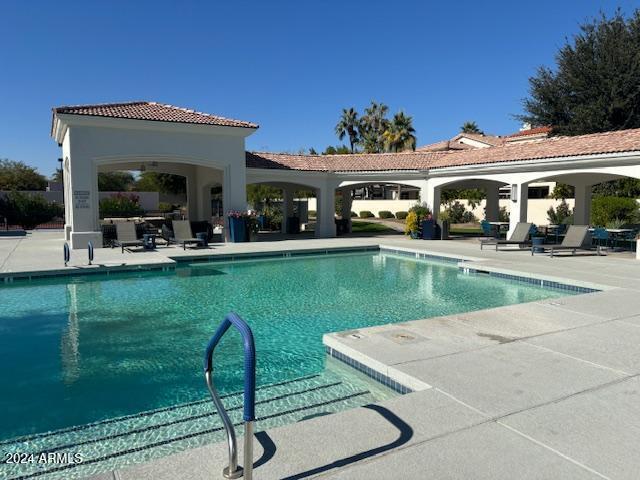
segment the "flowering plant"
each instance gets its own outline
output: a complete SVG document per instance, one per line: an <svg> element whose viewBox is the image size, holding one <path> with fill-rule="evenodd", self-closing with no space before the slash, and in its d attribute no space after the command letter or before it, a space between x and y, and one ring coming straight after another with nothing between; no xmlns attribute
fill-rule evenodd
<svg viewBox="0 0 640 480"><path fill-rule="evenodd" d="M233 210L229 210L227 214L228 217L233 218L240 218L249 219L254 218L256 217L255 212L239 211Z"/></svg>

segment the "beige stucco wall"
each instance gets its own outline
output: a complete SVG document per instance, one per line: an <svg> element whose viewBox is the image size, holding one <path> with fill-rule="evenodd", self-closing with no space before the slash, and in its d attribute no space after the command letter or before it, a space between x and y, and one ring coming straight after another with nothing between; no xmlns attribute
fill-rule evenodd
<svg viewBox="0 0 640 480"><path fill-rule="evenodd" d="M380 211L388 210L395 214L397 211L408 211L410 207L416 204L416 200L354 200L352 204L352 211L358 213L364 210L370 211L377 217ZM559 200L547 199L528 199L528 205L527 220L538 225L544 225L549 223L547 217L547 211L552 205L555 209L560 202ZM475 216L479 219L484 219L484 211L485 201L483 200L473 211ZM499 203L501 207L505 207L508 211L513 203L508 199L501 199ZM308 206L309 210L316 210L316 202L314 198L310 198ZM572 209L574 205L574 199L567 199L567 202ZM468 204L466 200L458 200L464 204Z"/></svg>

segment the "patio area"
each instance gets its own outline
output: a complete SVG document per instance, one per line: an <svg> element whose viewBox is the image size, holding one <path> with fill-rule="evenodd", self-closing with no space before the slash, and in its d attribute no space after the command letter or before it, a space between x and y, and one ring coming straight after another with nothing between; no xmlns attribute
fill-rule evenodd
<svg viewBox="0 0 640 480"><path fill-rule="evenodd" d="M247 244L214 244L208 249L159 248L155 251L121 254L119 249L96 249L95 265L88 268L85 250L74 251L70 267L62 267L63 238L60 232L36 232L23 239L0 239L0 274L71 272L87 269L116 269L136 266L172 266L173 258L316 249L321 250L379 245L460 258L469 266L487 272L509 273L596 288L599 292L449 316L325 335L325 345L382 374L402 379L416 391L384 402L267 431L256 442L254 459L260 458L255 478L426 478L634 478L640 466L639 354L640 330L640 266L631 253L611 253L600 258L587 253L574 256L532 256L526 251L480 251L478 239L450 241L412 241L400 235L346 238L267 241ZM226 454L225 444L214 444L94 477L102 479L199 479L220 477Z"/></svg>

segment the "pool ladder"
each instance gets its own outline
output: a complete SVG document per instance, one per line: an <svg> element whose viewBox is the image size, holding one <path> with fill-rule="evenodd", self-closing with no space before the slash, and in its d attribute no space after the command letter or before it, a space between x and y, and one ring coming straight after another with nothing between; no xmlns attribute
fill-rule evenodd
<svg viewBox="0 0 640 480"><path fill-rule="evenodd" d="M235 479L244 476L248 480L252 480L253 464L253 441L255 421L255 346L252 331L244 320L231 311L217 329L207 346L204 357L204 371L206 383L217 411L223 423L227 436L229 463L223 470L223 477L231 479ZM243 341L244 359L244 392L243 396L244 442L244 463L243 467L238 466L237 443L235 429L220 398L213 382L213 353L220 340L232 325L240 332Z"/></svg>

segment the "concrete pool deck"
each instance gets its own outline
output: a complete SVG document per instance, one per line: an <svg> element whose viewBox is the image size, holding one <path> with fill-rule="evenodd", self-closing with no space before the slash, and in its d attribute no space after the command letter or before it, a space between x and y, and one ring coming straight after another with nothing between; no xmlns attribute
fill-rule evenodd
<svg viewBox="0 0 640 480"><path fill-rule="evenodd" d="M386 245L466 258L470 266L595 286L603 291L493 309L325 335L325 344L381 372L397 372L420 390L377 404L292 424L265 432L255 441L256 478L331 478L538 479L637 478L640 465L640 263L629 254L548 258L521 251L480 251L477 240L438 242L411 241L397 236L296 240L215 246L208 251L159 248L156 252L128 253L107 249L96 250L96 262L110 267L172 264L170 257L307 249ZM95 479L199 479L222 478L226 445L213 444L98 475ZM60 233L39 232L22 240L0 239L0 276L22 272L52 272L62 269ZM74 252L77 272L87 253Z"/></svg>

